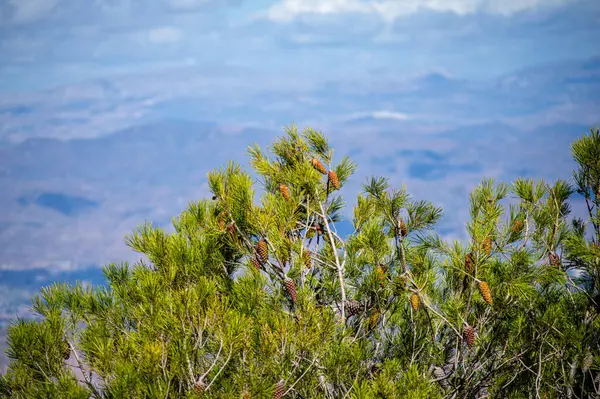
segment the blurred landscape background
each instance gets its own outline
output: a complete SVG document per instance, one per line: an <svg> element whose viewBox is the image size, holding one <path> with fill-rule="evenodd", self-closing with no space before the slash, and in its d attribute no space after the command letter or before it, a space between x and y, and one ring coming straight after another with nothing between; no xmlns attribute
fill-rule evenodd
<svg viewBox="0 0 600 399"><path fill-rule="evenodd" d="M140 256L125 246L124 236L146 219L166 228L188 202L208 196L206 173L232 159L247 166L246 148L254 142L266 147L291 123L325 132L335 150L336 161L347 155L359 164L357 173L342 190L350 213L357 191L370 175L386 176L394 186L405 185L414 198L431 200L446 211L438 230L448 239L464 239L469 193L484 177L510 182L519 176L550 180L569 179L574 166L569 147L572 141L600 122L600 2L593 0L453 0L449 1L329 0L98 0L80 3L73 0L8 0L0 3L0 348L4 349L5 329L15 317L28 317L29 298L42 287L56 281L83 281L89 284L103 284L101 266L109 262L136 261ZM573 215L584 215L581 199L574 197ZM7 358L1 353L0 370L7 366Z"/></svg>

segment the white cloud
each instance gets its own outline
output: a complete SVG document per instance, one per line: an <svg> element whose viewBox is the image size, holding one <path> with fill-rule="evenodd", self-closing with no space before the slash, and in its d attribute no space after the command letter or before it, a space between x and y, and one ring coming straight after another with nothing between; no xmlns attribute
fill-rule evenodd
<svg viewBox="0 0 600 399"><path fill-rule="evenodd" d="M379 119L388 119L401 120L405 120L409 118L409 115L403 113L388 111L376 111L371 114L372 118Z"/></svg>
<svg viewBox="0 0 600 399"><path fill-rule="evenodd" d="M14 11L13 18L14 22L23 23L32 22L41 18L53 10L58 3L59 0L9 0L9 4L13 7Z"/></svg>
<svg viewBox="0 0 600 399"><path fill-rule="evenodd" d="M540 7L545 7L567 3L576 0L375 0L283 0L270 8L268 14L270 19L283 22L289 21L302 14L318 14L322 15L348 13L370 13L378 15L387 20L393 20L399 17L408 15L423 11L449 12L461 15L484 12L504 15L508 15Z"/></svg>
<svg viewBox="0 0 600 399"><path fill-rule="evenodd" d="M377 110L379 111L367 112L361 112L352 114L349 118L346 118L346 121L351 119L369 117L375 119L401 120L406 120L411 118L411 116L405 113L398 112L385 110Z"/></svg>
<svg viewBox="0 0 600 399"><path fill-rule="evenodd" d="M179 42L183 36L183 32L175 27L162 27L151 30L148 34L148 39L151 43L162 44L166 44Z"/></svg>

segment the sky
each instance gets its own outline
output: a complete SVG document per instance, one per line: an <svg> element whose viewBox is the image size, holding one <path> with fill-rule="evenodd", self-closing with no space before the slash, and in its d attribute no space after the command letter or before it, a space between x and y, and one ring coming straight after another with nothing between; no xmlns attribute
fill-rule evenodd
<svg viewBox="0 0 600 399"><path fill-rule="evenodd" d="M445 211L438 230L448 239L466 239L464 223L468 216L468 194L485 176L507 183L520 176L546 180L569 179L574 165L568 146L600 121L600 3L596 0L143 0L0 0L0 328L16 315L26 315L28 298L44 285L57 281L103 282L99 267L109 262L136 261L141 257L125 246L123 237L146 219L168 229L172 220L190 201L209 196L205 174L233 159L247 167L246 148L255 142L264 147L283 134L283 127L292 123L323 131L335 149L335 161L348 154L359 165L356 175L340 190L347 200L350 215L353 198L370 175L387 176L394 187L405 186L415 199L428 199ZM580 198L573 197L573 212L576 217L586 214Z"/></svg>
<svg viewBox="0 0 600 399"><path fill-rule="evenodd" d="M439 70L456 76L483 79L533 64L586 57L598 53L600 3L594 0L282 0L275 1L207 0L4 0L0 4L0 89L4 92L42 89L99 77L109 77L188 66L235 69L238 74L258 72L264 75L293 76L314 79L330 79L342 76L355 79L381 73L413 76L432 70Z"/></svg>

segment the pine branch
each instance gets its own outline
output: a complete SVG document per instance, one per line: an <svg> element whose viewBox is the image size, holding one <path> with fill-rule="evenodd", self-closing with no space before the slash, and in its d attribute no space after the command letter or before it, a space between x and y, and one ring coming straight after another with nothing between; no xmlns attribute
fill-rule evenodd
<svg viewBox="0 0 600 399"><path fill-rule="evenodd" d="M98 398L102 398L102 397L93 384L90 377L87 375L84 369L83 364L77 353L75 346L73 345L71 341L67 340L67 342L76 359L79 368L85 381L85 383L92 392L93 397Z"/></svg>
<svg viewBox="0 0 600 399"><path fill-rule="evenodd" d="M288 389L284 392L283 397L293 389L302 379L312 367L318 359L318 358L315 357L311 363L300 376Z"/></svg>
<svg viewBox="0 0 600 399"><path fill-rule="evenodd" d="M223 364L219 370L205 389L207 391L209 390L212 385L221 373L225 367L229 362L233 353L233 345L234 344L230 345L230 348L228 356ZM213 363L213 367L216 363L216 359L215 358L215 363ZM208 375L206 374L206 372L204 376Z"/></svg>
<svg viewBox="0 0 600 399"><path fill-rule="evenodd" d="M333 254L335 259L337 271L340 287L342 299L341 308L341 319L345 321L345 311L346 293L342 265L340 262L332 232L327 219L323 206L323 204L319 201L319 206L321 213L329 239Z"/></svg>

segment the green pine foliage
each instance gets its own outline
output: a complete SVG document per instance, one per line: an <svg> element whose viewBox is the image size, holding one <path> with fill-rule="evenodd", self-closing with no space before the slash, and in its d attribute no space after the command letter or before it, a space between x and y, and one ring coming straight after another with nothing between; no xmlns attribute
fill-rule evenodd
<svg viewBox="0 0 600 399"><path fill-rule="evenodd" d="M366 181L357 197L350 222L355 230L347 237L340 236L335 225L344 219L345 201L313 164L314 158L336 173L342 190L357 168L348 157L337 157L322 133L293 126L266 151L254 145L247 150L254 176L235 163L207 174L212 197L194 202L172 221L176 231L170 235L146 222L125 238L128 245L143 257L137 264L109 264L103 268L108 287L58 284L47 287L31 301L37 320L17 319L8 331L9 370L0 379L0 396L10 398L286 398L600 398L600 134L596 128L573 143L571 151L578 166L572 183L519 179L509 185L484 179L469 197L468 242L446 242L434 231L443 211L430 202L413 199L405 189L392 187L386 178L376 176ZM570 201L575 193L584 198L590 219L570 219Z"/></svg>

